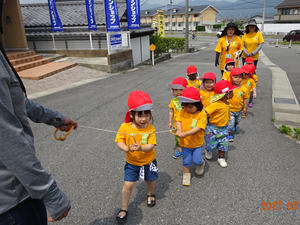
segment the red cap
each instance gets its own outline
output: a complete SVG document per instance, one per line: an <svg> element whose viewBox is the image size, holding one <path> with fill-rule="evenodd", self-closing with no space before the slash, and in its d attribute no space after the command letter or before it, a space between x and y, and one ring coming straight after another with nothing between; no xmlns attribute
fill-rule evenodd
<svg viewBox="0 0 300 225"><path fill-rule="evenodd" d="M196 88L192 87L187 87L189 88L184 89L181 94L181 96L176 97L183 103L192 103L199 102L201 100L200 97L200 93Z"/></svg>
<svg viewBox="0 0 300 225"><path fill-rule="evenodd" d="M232 76L239 75L240 75L244 76L244 72L241 68L237 67L235 69L234 67L231 71L230 76L232 82Z"/></svg>
<svg viewBox="0 0 300 225"><path fill-rule="evenodd" d="M202 78L199 78L200 80L209 79L213 80L215 85L216 81L216 75L212 72L208 72L204 74ZM203 81L200 86L200 90L203 90L204 88Z"/></svg>
<svg viewBox="0 0 300 225"><path fill-rule="evenodd" d="M256 72L255 71L255 66L252 64L245 64L245 65L241 67L241 68L245 74L248 74L246 75L250 74L250 77L253 78L252 73Z"/></svg>
<svg viewBox="0 0 300 225"><path fill-rule="evenodd" d="M187 88L188 84L187 80L186 79L182 77L177 77L179 78L175 78L172 83L173 84L169 84L168 86L173 89L183 89Z"/></svg>
<svg viewBox="0 0 300 225"><path fill-rule="evenodd" d="M227 70L226 68L227 64L232 63L234 63L234 67L235 65L235 61L233 59L229 58L228 58L225 63L224 70L224 71L228 71Z"/></svg>
<svg viewBox="0 0 300 225"><path fill-rule="evenodd" d="M214 87L214 90L215 94L223 94L228 92L234 89L238 88L238 86L233 86L230 81L224 80L220 80L222 81L217 82Z"/></svg>
<svg viewBox="0 0 300 225"><path fill-rule="evenodd" d="M214 83L216 83L216 75L212 72L208 72L204 74L202 78L198 78L202 80L205 79L210 79L214 80Z"/></svg>
<svg viewBox="0 0 300 225"><path fill-rule="evenodd" d="M246 57L245 63L252 63L253 65L254 61L252 57L248 57L247 59Z"/></svg>
<svg viewBox="0 0 300 225"><path fill-rule="evenodd" d="M155 107L154 106L152 103L150 96L146 93L142 91L134 91L130 93L128 99L128 105L129 109L126 114L125 117L125 123L127 123L131 121L131 118L129 114L130 111L140 111L151 110Z"/></svg>
<svg viewBox="0 0 300 225"><path fill-rule="evenodd" d="M187 70L187 75L193 74L197 73L197 68L194 66L192 65L188 67Z"/></svg>
<svg viewBox="0 0 300 225"><path fill-rule="evenodd" d="M225 63L226 64L231 63L235 63L235 62L232 58L228 58Z"/></svg>

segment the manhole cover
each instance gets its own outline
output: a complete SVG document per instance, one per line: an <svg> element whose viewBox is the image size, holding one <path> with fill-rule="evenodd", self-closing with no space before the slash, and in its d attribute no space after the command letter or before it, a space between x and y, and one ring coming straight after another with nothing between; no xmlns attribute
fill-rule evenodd
<svg viewBox="0 0 300 225"><path fill-rule="evenodd" d="M295 99L285 98L276 98L275 96L274 101L275 103L279 103L290 104L296 104L296 103Z"/></svg>

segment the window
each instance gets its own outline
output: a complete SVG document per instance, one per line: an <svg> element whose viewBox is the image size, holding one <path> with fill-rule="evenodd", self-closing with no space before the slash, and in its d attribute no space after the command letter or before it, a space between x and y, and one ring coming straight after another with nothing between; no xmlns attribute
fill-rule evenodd
<svg viewBox="0 0 300 225"><path fill-rule="evenodd" d="M175 28L176 24L177 23L172 23L172 27L173 25Z"/></svg>
<svg viewBox="0 0 300 225"><path fill-rule="evenodd" d="M198 14L194 14L194 17L198 17L199 15Z"/></svg>
<svg viewBox="0 0 300 225"><path fill-rule="evenodd" d="M169 17L166 15L165 18L166 19Z"/></svg>
<svg viewBox="0 0 300 225"><path fill-rule="evenodd" d="M182 13L180 16L179 14L179 18L183 18L183 17Z"/></svg>
<svg viewBox="0 0 300 225"><path fill-rule="evenodd" d="M153 18L151 15L150 19L154 19Z"/></svg>
<svg viewBox="0 0 300 225"><path fill-rule="evenodd" d="M295 11L295 15L297 10L292 9L294 8L290 8L288 9L282 9L282 15L290 15L294 14L294 10Z"/></svg>
<svg viewBox="0 0 300 225"><path fill-rule="evenodd" d="M175 18L175 15L172 15L172 18Z"/></svg>
<svg viewBox="0 0 300 225"><path fill-rule="evenodd" d="M300 35L300 31L296 31L296 34L299 35Z"/></svg>

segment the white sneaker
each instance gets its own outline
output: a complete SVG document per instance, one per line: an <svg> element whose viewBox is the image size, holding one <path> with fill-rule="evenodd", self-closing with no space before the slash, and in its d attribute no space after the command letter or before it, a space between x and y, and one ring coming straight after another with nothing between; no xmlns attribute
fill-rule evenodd
<svg viewBox="0 0 300 225"><path fill-rule="evenodd" d="M205 156L207 160L208 158L209 160L212 159L213 153L206 150Z"/></svg>
<svg viewBox="0 0 300 225"><path fill-rule="evenodd" d="M203 161L203 164L196 167L195 173L199 176L203 174L204 172L205 161Z"/></svg>
<svg viewBox="0 0 300 225"><path fill-rule="evenodd" d="M218 162L220 166L224 168L225 167L227 167L227 164L224 158L218 158L217 161Z"/></svg>
<svg viewBox="0 0 300 225"><path fill-rule="evenodd" d="M186 186L190 186L191 173L184 173L183 178L183 185Z"/></svg>

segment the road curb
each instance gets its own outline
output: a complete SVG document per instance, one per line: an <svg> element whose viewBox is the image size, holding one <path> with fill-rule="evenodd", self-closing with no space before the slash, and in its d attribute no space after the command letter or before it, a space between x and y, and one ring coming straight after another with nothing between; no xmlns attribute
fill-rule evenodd
<svg viewBox="0 0 300 225"><path fill-rule="evenodd" d="M293 90L286 72L279 67L275 64L270 61L263 51L260 51L260 58L263 63L271 70L272 74L272 100L273 118L275 119L274 123L277 127L282 125L282 124L286 125L295 126L300 126L300 109L299 104Z"/></svg>

